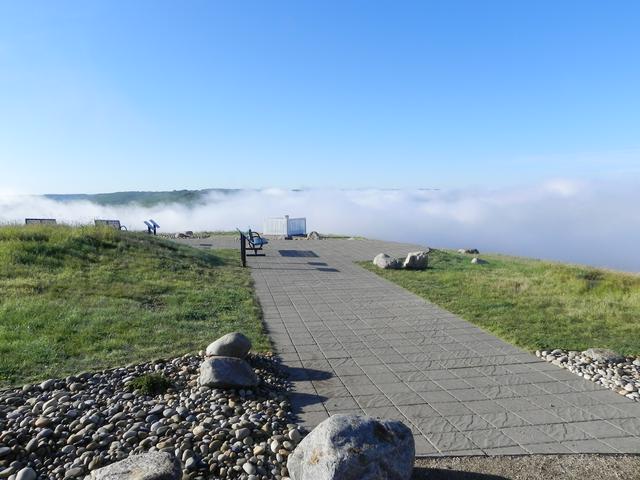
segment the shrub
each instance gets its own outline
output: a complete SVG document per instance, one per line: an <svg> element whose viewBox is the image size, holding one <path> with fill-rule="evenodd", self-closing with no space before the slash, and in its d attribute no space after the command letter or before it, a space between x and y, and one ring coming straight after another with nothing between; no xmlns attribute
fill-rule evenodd
<svg viewBox="0 0 640 480"><path fill-rule="evenodd" d="M167 389L171 387L172 383L165 377L159 374L144 374L131 381L128 386L132 390L137 390L146 395L157 395L165 393Z"/></svg>

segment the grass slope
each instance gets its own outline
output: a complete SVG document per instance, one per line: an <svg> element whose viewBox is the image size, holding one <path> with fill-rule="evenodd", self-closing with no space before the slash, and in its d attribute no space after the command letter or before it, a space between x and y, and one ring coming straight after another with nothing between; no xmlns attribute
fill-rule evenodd
<svg viewBox="0 0 640 480"><path fill-rule="evenodd" d="M366 268L512 343L530 350L556 348L581 350L591 347L608 347L625 354L640 355L640 277L633 275L580 266L495 255L482 255L490 263L483 265L470 264L471 256L437 250L430 255L430 268L425 271L381 270L367 262L361 264Z"/></svg>
<svg viewBox="0 0 640 480"><path fill-rule="evenodd" d="M257 350L267 350L269 345L260 321L259 308L253 296L249 273L240 267L237 252L198 250L142 234L119 232L109 228L52 226L0 226L0 385L7 385L147 359L177 355L204 348L208 342L229 331L239 330L248 335Z"/></svg>

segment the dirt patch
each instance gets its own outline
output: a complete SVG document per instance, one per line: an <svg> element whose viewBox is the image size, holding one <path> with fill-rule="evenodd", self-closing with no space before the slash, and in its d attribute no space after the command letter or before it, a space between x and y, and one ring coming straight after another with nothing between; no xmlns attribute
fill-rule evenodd
<svg viewBox="0 0 640 480"><path fill-rule="evenodd" d="M572 480L625 480L640 479L640 456L630 455L533 455L529 456L467 457L427 458L416 459L413 480L547 480L551 479Z"/></svg>

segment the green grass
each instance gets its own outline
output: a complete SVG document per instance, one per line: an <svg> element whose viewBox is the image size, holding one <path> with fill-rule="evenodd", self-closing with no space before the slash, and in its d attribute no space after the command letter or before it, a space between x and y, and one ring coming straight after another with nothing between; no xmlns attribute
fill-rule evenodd
<svg viewBox="0 0 640 480"><path fill-rule="evenodd" d="M640 276L580 266L495 255L481 255L490 263L483 265L470 264L471 256L445 251L430 253L430 268L425 271L382 270L367 262L360 263L366 268L514 344L529 350L559 348L582 350L591 347L606 347L628 355L640 355Z"/></svg>
<svg viewBox="0 0 640 480"><path fill-rule="evenodd" d="M9 385L156 358L164 358L205 348L208 343L227 332L238 330L250 337L256 350L263 351L270 347L262 327L259 307L253 295L249 272L241 268L237 251L199 250L143 234L119 232L110 228L53 226L2 226L0 230L0 385Z"/></svg>

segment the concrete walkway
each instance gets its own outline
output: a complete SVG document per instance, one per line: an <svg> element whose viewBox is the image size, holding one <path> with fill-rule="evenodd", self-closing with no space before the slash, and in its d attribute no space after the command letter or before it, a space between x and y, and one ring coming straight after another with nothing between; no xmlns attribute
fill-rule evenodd
<svg viewBox="0 0 640 480"><path fill-rule="evenodd" d="M640 405L593 383L585 380L506 343L452 314L354 264L357 260L370 260L379 252L400 256L421 247L368 240L271 241L264 257L250 257L249 262L268 331L276 350L291 370L295 385L292 401L302 423L311 428L332 413L354 413L399 419L413 429L417 455L480 455L556 453L640 453ZM212 246L227 246L228 238Z"/></svg>

